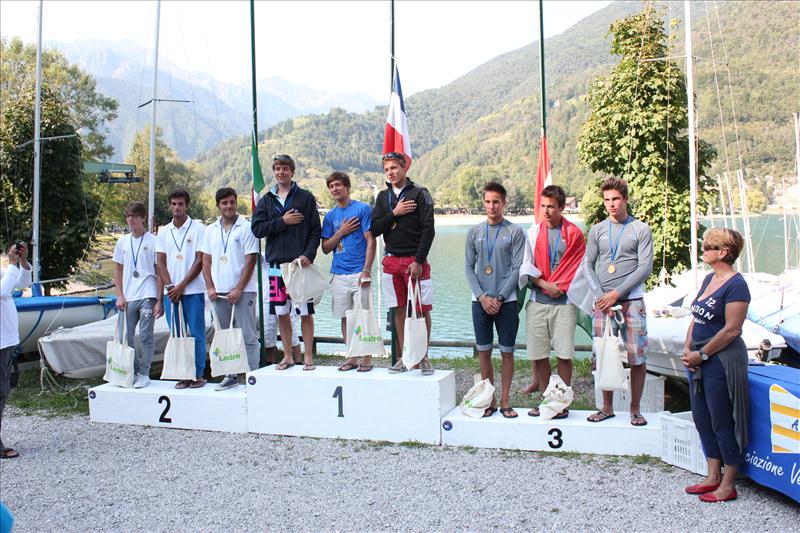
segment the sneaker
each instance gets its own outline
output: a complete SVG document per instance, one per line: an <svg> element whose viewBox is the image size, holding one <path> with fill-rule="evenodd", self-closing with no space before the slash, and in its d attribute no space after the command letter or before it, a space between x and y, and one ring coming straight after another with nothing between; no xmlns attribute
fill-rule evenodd
<svg viewBox="0 0 800 533"><path fill-rule="evenodd" d="M420 362L419 366L422 375L434 375L434 369L430 361L427 356Z"/></svg>
<svg viewBox="0 0 800 533"><path fill-rule="evenodd" d="M134 388L139 389L144 388L150 385L151 381L149 377L150 376L138 374L135 376Z"/></svg>
<svg viewBox="0 0 800 533"><path fill-rule="evenodd" d="M388 372L393 374L406 372L408 370L407 369L403 364L402 360L398 360L394 365L388 368Z"/></svg>
<svg viewBox="0 0 800 533"><path fill-rule="evenodd" d="M226 375L223 379L215 388L216 391L220 391L235 387L239 385L239 380L237 375Z"/></svg>

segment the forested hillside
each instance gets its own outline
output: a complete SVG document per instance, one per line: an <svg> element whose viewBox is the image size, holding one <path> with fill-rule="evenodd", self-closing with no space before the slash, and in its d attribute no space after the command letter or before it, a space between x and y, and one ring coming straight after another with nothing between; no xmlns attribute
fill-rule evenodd
<svg viewBox="0 0 800 533"><path fill-rule="evenodd" d="M739 166L734 134L738 132L743 163L750 176L790 175L793 167L792 111L796 111L798 99L797 38L800 33L800 2L735 2L711 4L694 2L693 19L697 102L700 136L718 147L719 157L710 173ZM493 59L441 89L425 91L405 99L415 159L412 176L432 189L440 204L463 205L473 181L488 175L509 181L516 191L529 192L535 171L541 122L539 108L538 47L535 43ZM548 117L548 138L555 182L579 196L593 176L578 164L576 145L578 132L590 112L583 99L591 80L609 71L615 60L610 54L606 34L611 22L641 9L639 2L617 2L586 18L561 35L546 40L546 77ZM357 179L380 183L379 159L386 108L378 108L372 112L357 115L337 109L323 115L307 116L284 121L263 133L260 148L262 160L276 153L293 153L299 161L298 177L309 179L307 185L321 193L323 176L333 170L347 170ZM211 177L210 189L229 183L241 189L250 184L249 138L234 138L197 157ZM725 158L717 99L719 89L729 157ZM682 3L663 8L666 17L683 19ZM683 25L675 36L675 56L683 52ZM729 92L733 93L738 128L735 132ZM711 44L713 40L717 70L715 86ZM729 66L724 65L723 38Z"/></svg>

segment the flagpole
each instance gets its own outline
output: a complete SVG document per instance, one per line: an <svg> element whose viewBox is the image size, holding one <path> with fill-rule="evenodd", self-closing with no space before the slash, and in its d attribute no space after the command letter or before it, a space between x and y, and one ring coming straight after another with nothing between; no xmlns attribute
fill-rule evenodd
<svg viewBox="0 0 800 533"><path fill-rule="evenodd" d="M393 88L394 73L395 67L395 29L394 4L394 0L391 0L390 3L390 95Z"/></svg>
<svg viewBox="0 0 800 533"><path fill-rule="evenodd" d="M545 67L544 44L543 17L543 0L539 0L539 43L540 65L540 84L541 106L542 136L546 136L546 108L545 85Z"/></svg>
<svg viewBox="0 0 800 533"><path fill-rule="evenodd" d="M396 66L395 63L395 27L394 4L394 0L390 0L390 5L390 96L394 88L394 78ZM397 347L398 341L396 333L396 324L395 315L397 307L389 308L387 319L387 325L391 331L390 354L391 366L397 362ZM379 268L378 272L380 285L383 282L381 269L382 263L379 256ZM383 288L379 285L379 299ZM383 235L380 239L383 240Z"/></svg>
<svg viewBox="0 0 800 533"><path fill-rule="evenodd" d="M251 68L252 90L252 109L253 137L257 147L258 134L257 119L257 93L256 70L255 26L254 7L254 0L250 0L250 19L251 41ZM262 276L262 258L261 239L258 239L259 257L256 263L258 287L259 325L260 351L260 358L264 356L265 344L264 311L264 302ZM254 152L253 157L257 156Z"/></svg>

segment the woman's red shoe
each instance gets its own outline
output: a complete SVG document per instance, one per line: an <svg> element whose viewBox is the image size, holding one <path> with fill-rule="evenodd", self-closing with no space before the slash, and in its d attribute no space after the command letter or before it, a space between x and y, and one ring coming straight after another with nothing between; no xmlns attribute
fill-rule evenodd
<svg viewBox="0 0 800 533"><path fill-rule="evenodd" d="M727 496L723 498L719 498L713 494L713 492L706 493L699 496L699 499L704 502L710 503L723 502L737 499L737 493L734 488L731 493Z"/></svg>
<svg viewBox="0 0 800 533"><path fill-rule="evenodd" d="M689 494L697 495L715 491L721 484L718 483L714 485L705 485L697 484L685 487L685 491Z"/></svg>

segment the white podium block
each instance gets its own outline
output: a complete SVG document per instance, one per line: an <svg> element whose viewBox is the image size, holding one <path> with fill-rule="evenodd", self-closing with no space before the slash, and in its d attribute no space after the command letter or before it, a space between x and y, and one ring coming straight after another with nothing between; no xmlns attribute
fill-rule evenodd
<svg viewBox="0 0 800 533"><path fill-rule="evenodd" d="M182 429L193 429L230 432L247 432L247 407L245 386L241 386L223 391L214 391L214 384L210 383L201 388L179 390L174 388L176 381L161 381L153 380L149 386L142 389L122 388L107 383L89 390L90 421L99 422L153 426Z"/></svg>
<svg viewBox="0 0 800 533"><path fill-rule="evenodd" d="M586 420L594 411L571 410L568 419L542 421L540 417L531 417L526 414L530 408L515 408L519 416L514 419L506 419L498 412L487 418L473 419L462 414L460 407L456 407L442 419L442 444L446 445L543 451L573 452L616 455L635 455L646 454L660 458L662 449L661 420L658 413L643 413L648 422L648 426L640 427L631 426L628 412L617 412L615 417L598 423L593 423Z"/></svg>
<svg viewBox="0 0 800 533"><path fill-rule="evenodd" d="M432 444L441 444L441 417L455 407L455 377L452 371L438 370L431 376L422 376L419 370L398 374L389 374L386 369L376 368L369 372L359 373L355 371L341 372L335 367L318 367L313 371L303 371L301 364L281 372L273 365L249 373L247 378L248 430L252 432L283 435L372 440L396 442L413 441Z"/></svg>

